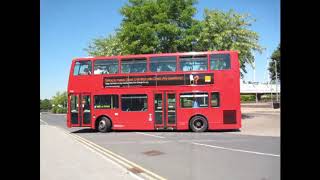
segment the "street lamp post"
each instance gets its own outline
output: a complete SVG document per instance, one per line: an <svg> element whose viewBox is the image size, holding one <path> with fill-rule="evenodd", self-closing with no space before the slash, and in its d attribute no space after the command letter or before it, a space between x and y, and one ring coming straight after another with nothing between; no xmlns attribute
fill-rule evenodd
<svg viewBox="0 0 320 180"><path fill-rule="evenodd" d="M253 85L255 86L255 71L256 65L254 60L253 76L253 83L254 81ZM255 94L256 103L258 103L257 91Z"/></svg>
<svg viewBox="0 0 320 180"><path fill-rule="evenodd" d="M270 88L271 102L273 102L273 97L272 90L273 92L272 83L272 78L270 77L270 73L269 75L268 78L269 76L268 81L268 85ZM267 65L269 65L270 62L268 62L272 59L269 59L269 61L267 61ZM266 70L267 72L267 67Z"/></svg>
<svg viewBox="0 0 320 180"><path fill-rule="evenodd" d="M275 67L276 81L276 99L278 103L278 97L277 86L278 82L277 73L277 63L275 59Z"/></svg>

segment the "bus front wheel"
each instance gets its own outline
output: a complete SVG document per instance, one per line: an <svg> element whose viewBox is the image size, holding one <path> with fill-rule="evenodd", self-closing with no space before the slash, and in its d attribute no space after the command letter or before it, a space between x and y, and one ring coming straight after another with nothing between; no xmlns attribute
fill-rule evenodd
<svg viewBox="0 0 320 180"><path fill-rule="evenodd" d="M203 132L207 130L208 126L208 124L206 118L205 118L201 116L197 116L193 117L190 121L190 128L191 128L193 132Z"/></svg>
<svg viewBox="0 0 320 180"><path fill-rule="evenodd" d="M96 127L99 132L104 132L102 133L109 132L111 131L111 120L109 118L105 117L101 117L98 122L96 126Z"/></svg>

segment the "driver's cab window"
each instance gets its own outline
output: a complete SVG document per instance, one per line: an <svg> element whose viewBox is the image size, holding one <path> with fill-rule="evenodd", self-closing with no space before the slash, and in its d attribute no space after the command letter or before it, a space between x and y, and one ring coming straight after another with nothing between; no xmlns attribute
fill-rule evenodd
<svg viewBox="0 0 320 180"><path fill-rule="evenodd" d="M91 61L79 61L75 63L74 72L73 74L76 76L79 75L90 75L91 73L92 68Z"/></svg>

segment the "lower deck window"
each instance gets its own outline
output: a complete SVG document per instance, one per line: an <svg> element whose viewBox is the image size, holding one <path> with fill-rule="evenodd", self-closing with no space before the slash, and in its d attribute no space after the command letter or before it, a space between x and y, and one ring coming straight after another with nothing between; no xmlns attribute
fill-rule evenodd
<svg viewBox="0 0 320 180"><path fill-rule="evenodd" d="M182 108L199 108L208 107L208 93L185 93L180 95L180 103Z"/></svg>
<svg viewBox="0 0 320 180"><path fill-rule="evenodd" d="M122 111L147 111L147 106L148 108L147 101L147 95L145 94L137 95L138 94L134 95L122 95L121 97L121 101Z"/></svg>
<svg viewBox="0 0 320 180"><path fill-rule="evenodd" d="M219 92L215 92L211 93L211 107L219 107L220 105L220 104L219 100L220 102L219 97Z"/></svg>
<svg viewBox="0 0 320 180"><path fill-rule="evenodd" d="M118 108L119 104L118 106L118 95L95 95L94 98L94 108L97 109L111 109Z"/></svg>

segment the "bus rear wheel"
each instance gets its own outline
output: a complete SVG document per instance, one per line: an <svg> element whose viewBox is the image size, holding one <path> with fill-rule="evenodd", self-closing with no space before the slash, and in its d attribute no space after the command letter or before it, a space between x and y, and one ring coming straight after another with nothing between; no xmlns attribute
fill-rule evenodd
<svg viewBox="0 0 320 180"><path fill-rule="evenodd" d="M203 132L207 130L208 126L208 124L206 118L205 118L201 116L197 116L193 117L190 121L190 127L193 132Z"/></svg>
<svg viewBox="0 0 320 180"><path fill-rule="evenodd" d="M96 129L100 132L104 133L106 132L110 132L111 130L111 120L109 118L105 117L101 117L97 123L96 125Z"/></svg>

